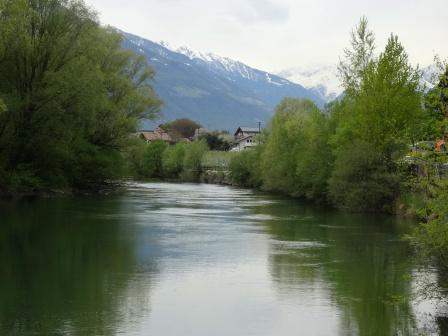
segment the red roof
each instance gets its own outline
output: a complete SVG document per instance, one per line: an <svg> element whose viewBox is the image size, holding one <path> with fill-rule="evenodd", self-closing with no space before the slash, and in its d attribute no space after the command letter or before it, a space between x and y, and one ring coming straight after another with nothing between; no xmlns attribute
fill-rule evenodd
<svg viewBox="0 0 448 336"><path fill-rule="evenodd" d="M159 129L157 129L153 131L145 131L141 132L141 136L147 141L155 141L159 140L167 142L171 142L172 140L171 136L167 133L161 129L157 128Z"/></svg>

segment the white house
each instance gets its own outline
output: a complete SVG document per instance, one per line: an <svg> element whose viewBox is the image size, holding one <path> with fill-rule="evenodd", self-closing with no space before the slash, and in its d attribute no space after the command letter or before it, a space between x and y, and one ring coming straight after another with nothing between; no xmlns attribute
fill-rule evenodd
<svg viewBox="0 0 448 336"><path fill-rule="evenodd" d="M258 142L257 135L249 135L235 140L236 144L236 146L232 148L232 151L243 151L257 146L258 144Z"/></svg>
<svg viewBox="0 0 448 336"><path fill-rule="evenodd" d="M257 146L259 142L260 128L239 127L234 134L234 141L236 145L232 149L232 151L243 151Z"/></svg>

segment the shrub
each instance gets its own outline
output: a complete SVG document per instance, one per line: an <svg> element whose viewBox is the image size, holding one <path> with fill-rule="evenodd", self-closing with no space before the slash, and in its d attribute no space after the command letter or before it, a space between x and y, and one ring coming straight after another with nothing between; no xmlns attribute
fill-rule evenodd
<svg viewBox="0 0 448 336"><path fill-rule="evenodd" d="M144 168L143 161L145 150L148 145L146 142L139 138L133 138L129 140L124 156L127 165L126 166L126 173L131 176L140 177L144 176Z"/></svg>
<svg viewBox="0 0 448 336"><path fill-rule="evenodd" d="M169 146L163 153L162 157L162 161L163 175L170 178L178 178L182 171L184 159L187 148L190 145L187 143L179 143L173 146Z"/></svg>
<svg viewBox="0 0 448 336"><path fill-rule="evenodd" d="M248 187L260 187L262 183L260 175L260 156L261 152L259 148L236 153L232 158L229 165L230 175L232 182L238 185Z"/></svg>
<svg viewBox="0 0 448 336"><path fill-rule="evenodd" d="M163 177L162 156L164 152L168 146L165 142L161 141L154 141L146 146L143 157L143 177Z"/></svg>
<svg viewBox="0 0 448 336"><path fill-rule="evenodd" d="M181 178L186 181L195 182L199 181L199 179L202 169L201 165L202 159L205 153L208 149L207 145L205 141L198 141L190 144L186 147L185 154L183 162L183 171L181 175Z"/></svg>
<svg viewBox="0 0 448 336"><path fill-rule="evenodd" d="M336 152L336 160L333 172L329 181L329 191L330 197L334 204L341 208L353 211L386 211L392 204L399 191L400 180L398 172L395 172L385 165L381 154L374 150L372 145L362 142L358 142L349 147L338 149Z"/></svg>

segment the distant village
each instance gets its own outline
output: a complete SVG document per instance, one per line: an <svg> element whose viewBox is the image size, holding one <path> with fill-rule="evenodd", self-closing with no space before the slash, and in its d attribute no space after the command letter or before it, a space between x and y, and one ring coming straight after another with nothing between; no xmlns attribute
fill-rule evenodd
<svg viewBox="0 0 448 336"><path fill-rule="evenodd" d="M149 143L157 141L161 141L172 145L181 142L188 142L199 141L203 139L208 140L212 138L226 144L225 150L229 151L238 152L250 149L256 147L259 143L259 135L262 133L261 124L257 127L239 126L233 134L225 131L214 131L203 127L199 127L194 130L194 134L190 136L184 136L190 134L181 134L171 131L164 125L160 125L156 128L152 130L140 130L137 134L141 139ZM213 150L214 148L209 148Z"/></svg>

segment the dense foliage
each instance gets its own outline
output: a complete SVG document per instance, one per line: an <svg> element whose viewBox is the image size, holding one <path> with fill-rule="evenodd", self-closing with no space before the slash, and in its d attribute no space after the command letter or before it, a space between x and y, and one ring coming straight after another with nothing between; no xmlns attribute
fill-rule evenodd
<svg viewBox="0 0 448 336"><path fill-rule="evenodd" d="M266 189L283 192L296 196L305 196L311 198L318 198L325 193L327 177L332 156L327 144L328 130L328 120L311 101L306 100L286 99L278 106L274 117L268 129L268 136L264 144L264 148L261 159L262 180Z"/></svg>
<svg viewBox="0 0 448 336"><path fill-rule="evenodd" d="M367 20L363 18L352 34L351 47L345 50L345 56L339 67L345 95L331 104L322 113L310 100L286 99L277 107L274 117L265 133L257 158L247 159L235 157L231 168L235 181L247 185L254 175L264 189L317 200L324 200L349 211L391 211L402 190L401 186L404 179L400 159L406 155L409 146L425 136L425 127L420 126L430 123L429 113L422 108L422 91L419 85L421 72L410 65L406 52L396 36L391 35L383 52L375 57L375 36L368 28ZM259 160L258 171L250 166L252 160Z"/></svg>
<svg viewBox="0 0 448 336"><path fill-rule="evenodd" d="M202 127L200 124L194 121L187 118L177 119L171 122L161 125L161 128L170 134L172 138L176 139L185 138L190 138L194 136L197 129Z"/></svg>
<svg viewBox="0 0 448 336"><path fill-rule="evenodd" d="M254 149L243 152L239 152L234 155L231 159L229 166L230 174L232 180L235 184L246 187L258 187L262 186L261 170L260 163L261 154L260 147L256 148L258 149Z"/></svg>
<svg viewBox="0 0 448 336"><path fill-rule="evenodd" d="M214 133L208 133L204 135L200 136L201 141L202 139L206 141L208 146L211 150L220 151L226 151L230 150L231 146L231 143L224 138L218 133L216 132L212 132Z"/></svg>
<svg viewBox="0 0 448 336"><path fill-rule="evenodd" d="M10 190L58 187L72 187L85 188L118 176L122 173L122 150L126 146L130 133L134 132L138 119L156 114L160 103L147 81L154 75L143 58L121 49L121 36L110 29L100 28L95 14L80 0L0 0L0 97L3 102L0 106L0 188Z"/></svg>
<svg viewBox="0 0 448 336"><path fill-rule="evenodd" d="M164 176L170 178L178 178L182 172L184 168L184 161L185 155L188 145L189 144L181 142L173 146L169 146L163 153L162 158L162 164Z"/></svg>
<svg viewBox="0 0 448 336"><path fill-rule="evenodd" d="M128 162L129 172L132 176L140 178L156 178L179 179L183 181L194 182L198 182L203 169L202 160L208 149L207 145L205 141L186 142L180 142L174 145L169 145L162 141L156 141L148 143L140 139L136 139L137 141L129 149L126 157Z"/></svg>

